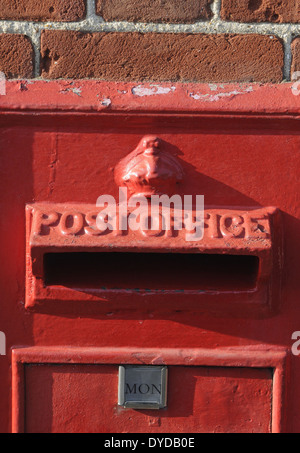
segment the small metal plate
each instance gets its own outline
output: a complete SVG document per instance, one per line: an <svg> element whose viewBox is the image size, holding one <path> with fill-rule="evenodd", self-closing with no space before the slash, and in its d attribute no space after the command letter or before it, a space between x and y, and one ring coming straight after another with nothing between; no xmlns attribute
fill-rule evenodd
<svg viewBox="0 0 300 453"><path fill-rule="evenodd" d="M127 408L144 409L160 409L166 407L167 401L167 367L163 366L128 366L119 366L119 405Z"/></svg>

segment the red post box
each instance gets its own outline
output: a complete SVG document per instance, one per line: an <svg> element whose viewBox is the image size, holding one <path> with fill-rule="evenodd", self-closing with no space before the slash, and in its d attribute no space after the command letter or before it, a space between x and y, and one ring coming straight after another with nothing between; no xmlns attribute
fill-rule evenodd
<svg viewBox="0 0 300 453"><path fill-rule="evenodd" d="M292 351L294 332L300 330L300 313L298 301L299 223L299 106L290 85L252 86L238 95L231 85L218 88L224 95L210 99L208 85L174 84L170 90L134 90L135 84L79 82L82 97L75 103L71 92L66 94L63 81L46 83L37 81L19 94L19 82L9 82L7 96L1 98L2 219L0 225L2 267L0 329L6 337L6 356L1 356L0 383L5 390L0 397L0 426L3 431L23 432L186 433L209 432L296 432L300 427L294 415L300 396L296 383L300 373L300 360ZM100 90L110 102L103 106L98 100Z"/></svg>

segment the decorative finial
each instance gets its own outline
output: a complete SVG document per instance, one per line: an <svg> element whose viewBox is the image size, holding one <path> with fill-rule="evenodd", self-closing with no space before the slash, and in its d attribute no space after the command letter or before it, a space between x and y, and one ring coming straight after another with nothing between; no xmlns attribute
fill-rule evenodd
<svg viewBox="0 0 300 453"><path fill-rule="evenodd" d="M181 182L183 178L183 170L177 159L171 154L165 150L165 143L158 137L153 135L149 135L142 138L136 149L119 162L115 169L115 181L121 187L127 187L129 191L132 195L150 197L155 194L160 195L164 194L171 195L175 193L177 184Z"/></svg>

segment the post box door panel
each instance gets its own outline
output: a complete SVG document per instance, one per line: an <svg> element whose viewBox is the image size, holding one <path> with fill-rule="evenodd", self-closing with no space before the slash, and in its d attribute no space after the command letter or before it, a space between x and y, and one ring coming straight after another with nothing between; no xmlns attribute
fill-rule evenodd
<svg viewBox="0 0 300 453"><path fill-rule="evenodd" d="M145 410L125 409L118 407L116 399L118 379L118 366L75 365L27 365L25 371L25 408L25 420L26 432L30 433L64 432L68 433L87 432L118 433L123 432L171 432L175 433L202 432L270 432L271 422L272 371L267 369L234 369L194 367L170 367L169 372L169 382L170 390L168 408L157 413Z"/></svg>
<svg viewBox="0 0 300 453"><path fill-rule="evenodd" d="M0 238L1 242L1 331L5 332L8 354L1 357L0 383L7 387L12 371L13 389L12 400L8 391L0 393L0 429L6 431L46 431L203 432L273 432L299 430L299 420L294 416L300 397L300 388L295 385L300 373L300 361L294 356L286 361L293 332L299 331L299 177L300 167L299 108L289 86L255 86L241 97L232 95L233 87L219 89L226 94L213 103L190 94L210 92L207 85L174 85L175 89L151 96L138 96L132 84L82 82L80 99L65 90L66 82L38 82L21 91L18 82L8 82L7 95L0 98L1 202ZM112 197L120 210L120 188L126 188L129 195L177 194L182 198L204 196L203 237L189 240L195 232L184 223L180 231L175 230L176 208L170 207L172 228L168 229L159 221L153 231L146 228L147 220L136 230L101 230L96 222L100 209L96 202L103 194ZM168 366L167 407L157 411L118 407L118 381L119 365L143 364ZM109 106L99 106L99 93L106 91L111 101ZM103 360L95 348L115 351L114 356ZM163 348L166 352L163 360L156 360L154 352ZM73 348L80 348L80 354L71 362ZM143 362L139 362L139 351L147 349ZM201 359L193 360L200 350L206 351ZM224 359L223 348L231 351ZM36 348L43 348L43 354L36 353ZM291 384L283 385L289 375ZM133 212L130 206L125 219ZM60 351L52 356L53 347ZM109 211L104 220L113 217Z"/></svg>
<svg viewBox="0 0 300 453"><path fill-rule="evenodd" d="M109 349L28 348L14 350L13 373L13 417L14 429L19 432L94 432L109 433L140 432L150 433L157 432L183 433L204 432L276 432L282 420L282 405L284 397L285 351L273 350L248 350L240 348L212 352L208 350L162 351ZM117 362L135 369L148 367L161 362L167 370L166 395L166 405L161 409L152 410L145 408L126 407L117 400L120 383L120 368ZM153 388L144 373L144 380L137 382L136 375L127 387L126 393L130 393L130 400L139 399L139 394L143 396L160 391L159 386Z"/></svg>

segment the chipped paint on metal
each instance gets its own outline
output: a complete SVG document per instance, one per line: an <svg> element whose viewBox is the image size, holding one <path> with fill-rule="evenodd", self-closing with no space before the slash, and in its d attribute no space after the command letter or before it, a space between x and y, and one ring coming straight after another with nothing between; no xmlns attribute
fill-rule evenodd
<svg viewBox="0 0 300 453"><path fill-rule="evenodd" d="M235 90L227 92L221 92L214 94L199 94L189 93L190 97L196 100L199 100L207 102L216 102L224 98L228 98L253 92L253 87L251 86L247 87L241 91ZM212 87L210 86L211 91L215 91L217 90L217 86Z"/></svg>
<svg viewBox="0 0 300 453"><path fill-rule="evenodd" d="M103 98L103 100L101 102L102 105L106 107L109 107L112 103L111 99L107 98Z"/></svg>
<svg viewBox="0 0 300 453"><path fill-rule="evenodd" d="M144 87L143 85L139 85L137 86L132 88L132 94L140 97L164 94L168 94L173 92L177 89L176 88L175 86L169 87L165 87L158 85L150 85L150 88Z"/></svg>

